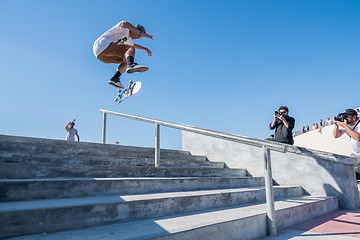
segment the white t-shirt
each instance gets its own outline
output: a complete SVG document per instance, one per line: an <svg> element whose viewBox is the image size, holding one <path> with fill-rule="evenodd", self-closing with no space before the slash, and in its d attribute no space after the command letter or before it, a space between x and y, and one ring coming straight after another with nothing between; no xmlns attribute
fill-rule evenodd
<svg viewBox="0 0 360 240"><path fill-rule="evenodd" d="M347 132L346 132L344 128L339 128L340 131L345 131L346 133L350 138L350 142L353 150L353 154L358 155L360 155L360 142L357 141L353 138L349 136L351 135ZM355 128L354 130L354 128L355 124L351 126L351 125L348 126L356 132L360 133L360 123L358 123L358 124ZM359 122L360 120L360 119L358 120Z"/></svg>
<svg viewBox="0 0 360 240"><path fill-rule="evenodd" d="M66 141L75 141L75 135L79 134L78 133L76 129L75 128L71 128L69 127L67 131L66 137Z"/></svg>
<svg viewBox="0 0 360 240"><path fill-rule="evenodd" d="M121 22L119 22L119 23L107 31L96 40L93 46L93 52L96 57L109 46L111 42L115 41L123 43L127 45L133 46L134 44L131 40L129 36L129 29L121 27Z"/></svg>

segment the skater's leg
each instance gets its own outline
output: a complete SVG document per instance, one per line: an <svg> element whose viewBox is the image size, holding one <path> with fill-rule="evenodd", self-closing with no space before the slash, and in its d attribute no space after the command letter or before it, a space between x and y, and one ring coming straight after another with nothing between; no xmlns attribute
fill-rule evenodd
<svg viewBox="0 0 360 240"><path fill-rule="evenodd" d="M118 66L117 71L120 72L121 76L126 70L127 62L123 62L125 63L122 63Z"/></svg>
<svg viewBox="0 0 360 240"><path fill-rule="evenodd" d="M126 64L127 66L126 62L122 63L118 66L118 67L116 72L112 78L110 79L109 84L110 84L115 87L119 88L123 88L125 87L121 84L120 77L126 70Z"/></svg>
<svg viewBox="0 0 360 240"><path fill-rule="evenodd" d="M126 71L128 73L139 72L143 72L148 70L148 67L140 65L134 62L135 53L135 49L136 48L132 47L128 49L126 53L127 66Z"/></svg>
<svg viewBox="0 0 360 240"><path fill-rule="evenodd" d="M130 47L127 51L125 55L126 57L128 67L129 66L133 65L134 63L135 52L135 48L134 47Z"/></svg>

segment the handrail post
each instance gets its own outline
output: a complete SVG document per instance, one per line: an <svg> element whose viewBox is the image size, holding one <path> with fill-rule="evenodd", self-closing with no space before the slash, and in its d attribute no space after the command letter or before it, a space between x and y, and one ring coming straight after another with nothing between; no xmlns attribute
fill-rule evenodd
<svg viewBox="0 0 360 240"><path fill-rule="evenodd" d="M155 123L155 167L159 167L160 165L160 125L157 123Z"/></svg>
<svg viewBox="0 0 360 240"><path fill-rule="evenodd" d="M276 224L275 213L274 198L273 183L272 176L271 163L270 150L265 146L263 146L264 156L264 160L265 188L266 195L267 215L267 226L269 235L273 236L278 234L277 233Z"/></svg>
<svg viewBox="0 0 360 240"><path fill-rule="evenodd" d="M105 112L103 112L103 124L102 139L102 143L105 144L106 142L106 118L107 116Z"/></svg>

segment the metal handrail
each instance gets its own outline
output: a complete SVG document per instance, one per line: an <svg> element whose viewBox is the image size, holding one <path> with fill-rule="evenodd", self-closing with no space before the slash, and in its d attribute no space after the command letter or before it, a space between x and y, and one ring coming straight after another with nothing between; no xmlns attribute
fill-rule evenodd
<svg viewBox="0 0 360 240"><path fill-rule="evenodd" d="M160 126L163 126L200 134L234 142L246 144L262 148L264 153L264 165L265 185L267 209L267 221L268 231L270 235L277 235L275 214L274 199L273 185L271 165L270 150L285 152L287 151L287 146L251 138L228 133L221 132L183 124L177 124L148 118L101 109L100 110L103 114L103 126L102 143L106 144L106 114L114 115L145 122L155 124L155 167L160 167Z"/></svg>
<svg viewBox="0 0 360 240"><path fill-rule="evenodd" d="M254 146L261 148L264 146L271 150L282 152L287 152L287 146L285 145L275 144L269 141L261 140L242 136L223 132L192 126L183 124L179 124L158 120L143 117L122 113L101 109L100 110L103 114L108 114L119 116L135 120L156 124L163 126L177 129L204 135L231 141L235 142L242 143ZM103 127L103 143L105 143L105 138L106 134ZM106 115L105 116L104 121L106 124Z"/></svg>

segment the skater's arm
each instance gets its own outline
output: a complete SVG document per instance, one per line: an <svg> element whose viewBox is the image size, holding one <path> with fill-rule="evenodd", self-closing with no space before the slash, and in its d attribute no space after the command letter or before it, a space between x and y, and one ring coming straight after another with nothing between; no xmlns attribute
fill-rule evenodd
<svg viewBox="0 0 360 240"><path fill-rule="evenodd" d="M153 39L153 35L150 35L146 33L142 33L139 29L135 27L130 23L125 21L121 21L120 23L120 27L122 28L126 28L133 32L134 33L140 36L140 38L144 37L148 38Z"/></svg>
<svg viewBox="0 0 360 240"><path fill-rule="evenodd" d="M153 35L150 35L146 33L141 33L140 36L140 38L144 37L149 38L153 40Z"/></svg>
<svg viewBox="0 0 360 240"><path fill-rule="evenodd" d="M135 33L139 35L141 34L139 33L141 33L139 29L138 29L130 23L125 21L121 21L120 24L120 25L122 28L126 28Z"/></svg>
<svg viewBox="0 0 360 240"><path fill-rule="evenodd" d="M137 44L133 44L135 45L133 47L137 49L144 50L147 52L148 56L152 56L152 52L147 48Z"/></svg>

